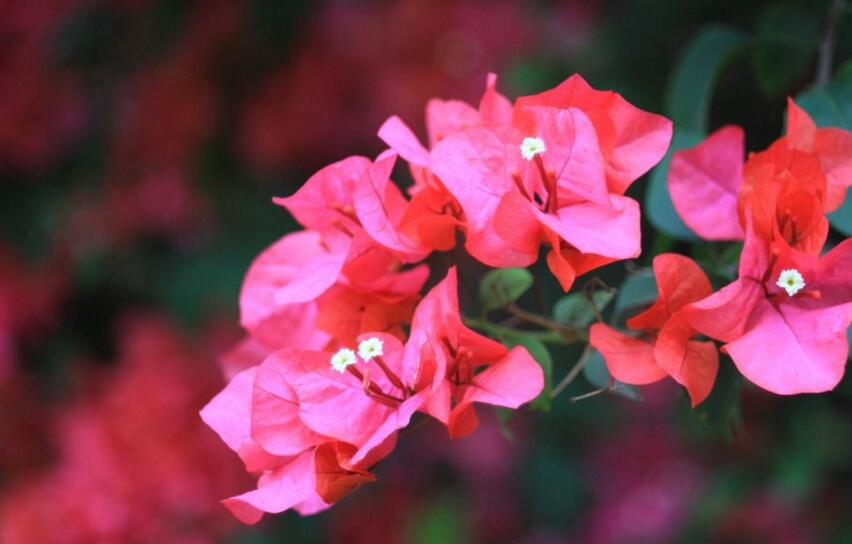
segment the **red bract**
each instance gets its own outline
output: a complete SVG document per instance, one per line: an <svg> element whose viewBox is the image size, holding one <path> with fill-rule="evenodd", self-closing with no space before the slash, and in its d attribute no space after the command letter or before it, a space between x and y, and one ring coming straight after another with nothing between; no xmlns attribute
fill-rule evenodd
<svg viewBox="0 0 852 544"><path fill-rule="evenodd" d="M291 197L273 199L276 203L287 208L304 227L326 233L333 231L336 236L344 235L353 239L360 235L369 237L375 244L390 251L405 263L422 260L431 250L403 233L401 226L407 202L398 188L389 178L397 156L386 152L374 163L363 157L353 156L323 168L313 176Z"/></svg>
<svg viewBox="0 0 852 544"><path fill-rule="evenodd" d="M336 352L283 349L267 357L260 366L243 371L202 411L202 417L243 460L248 470L262 472L257 489L225 501L225 505L242 521L253 524L266 512L279 512L292 508L307 514L323 509L362 484L375 479L368 469L392 450L399 430L407 426L416 410L428 413L447 425L451 436L458 437L473 431L478 423L472 404L478 402L515 408L537 396L543 387L542 370L522 346L507 352L505 347L464 327L458 312L455 270L426 296L414 312L410 336L405 345L392 334L372 332L359 336L358 353L345 348Z"/></svg>
<svg viewBox="0 0 852 544"><path fill-rule="evenodd" d="M739 268L739 278L711 296L688 306L683 311L689 324L701 333L726 343L723 347L746 378L763 388L779 394L791 394L832 390L842 378L848 353L847 329L852 319L852 240L846 240L826 254L819 256L792 248L784 241L768 241L762 238L749 226Z"/></svg>
<svg viewBox="0 0 852 544"><path fill-rule="evenodd" d="M744 166L744 180L740 192L738 209L741 224L745 225L746 214L750 214L756 235L766 240L780 241L794 248L812 253L819 253L826 240L829 226L825 214L826 181L815 156L781 146L776 143L766 151L754 154Z"/></svg>
<svg viewBox="0 0 852 544"><path fill-rule="evenodd" d="M711 134L704 142L692 148L677 152L673 155L669 172L668 185L673 203L678 213L690 229L703 238L709 240L741 240L744 234L737 217L737 200L743 174L743 157L745 152L744 131L738 126L728 125Z"/></svg>
<svg viewBox="0 0 852 544"><path fill-rule="evenodd" d="M710 393L718 370L718 354L713 342L690 340L697 333L686 320L682 308L708 296L712 291L709 281L698 265L686 257L674 254L662 254L654 258L654 270L658 285L659 297L650 308L628 320L627 324L630 329L643 331L644 337L638 338L625 335L604 324L594 324L590 331L590 344L601 352L611 375L618 380L630 384L649 384L669 376L686 387L694 406L702 402Z"/></svg>
<svg viewBox="0 0 852 544"><path fill-rule="evenodd" d="M517 100L515 110L516 122L526 116L529 123L530 107L550 107L562 110L574 108L583 112L589 119L594 127L600 151L604 159L606 179L610 192L622 195L632 183L660 161L668 148L672 134L672 123L664 117L638 109L614 91L601 91L594 89L580 76L575 74L553 89L533 96L522 97Z"/></svg>
<svg viewBox="0 0 852 544"><path fill-rule="evenodd" d="M458 101L432 100L427 107L429 151L397 116L389 118L378 133L391 148L374 161L355 155L322 168L290 197L274 199L308 230L283 237L255 260L246 276L240 301L242 324L251 335L228 355L227 370L234 375L228 387L201 412L204 419L260 478L257 489L224 502L238 518L252 524L265 513L294 509L306 515L327 507L362 484L376 479L368 470L393 449L398 434L419 410L445 424L452 438L465 436L477 428L476 402L515 409L536 397L544 387L543 371L525 348L502 345L465 327L459 309L455 267L417 303L430 269L421 263L433 251L453 248L457 227L466 232L468 251L494 267L534 263L543 242L553 247L547 262L567 290L576 275L615 260L639 255L639 205L622 193L664 155L672 131L668 120L636 109L615 93L595 91L576 75L552 91L511 103L496 91L496 76L490 75L478 109ZM665 314L666 321L642 327L660 340L661 365L688 387L696 402L706 395L715 373L715 361L694 361L694 352L708 357L706 343L688 342L692 332L679 318ZM661 282L661 303L648 314L671 311L711 293L706 278L695 280L688 269L684 281L702 292L683 292L676 275ZM408 201L390 178L398 155L407 160L415 183ZM681 264L672 256L667 272ZM358 354L348 348L358 342Z"/></svg>
<svg viewBox="0 0 852 544"><path fill-rule="evenodd" d="M463 227L462 212L456 200L430 168L430 151L423 147L414 134L398 117L392 116L381 126L378 136L409 163L410 170L415 183L410 189L412 200L403 217L403 228L416 234L426 246L441 250L451 249L455 244L455 231L457 227ZM433 148L441 140L466 128L487 124L509 123L511 119L512 107L508 100L496 91L496 75L489 74L485 91L477 109L462 101L433 99L426 106L426 122L429 147Z"/></svg>
<svg viewBox="0 0 852 544"><path fill-rule="evenodd" d="M543 375L540 367L524 348L518 346L509 351L501 344L478 334L464 326L459 315L456 270L451 269L446 279L432 289L420 303L414 314L401 377L404 383L412 384L429 383L425 411L447 425L450 436L461 437L475 430L478 421L472 405L476 402L515 408L535 398L543 387Z"/></svg>
<svg viewBox="0 0 852 544"><path fill-rule="evenodd" d="M343 236L323 237L315 231L305 231L287 235L264 251L254 262L247 273L240 298L241 323L253 338L271 350L292 347L315 350L324 347L330 339L353 340L355 335L366 330L394 331L400 323L407 322L412 302L426 279L427 270L424 266L396 273L393 269L397 263L386 251L370 247L362 238L354 242ZM370 298L365 304L348 304L360 298Z"/></svg>
<svg viewBox="0 0 852 544"><path fill-rule="evenodd" d="M810 116L791 99L788 100L787 120L788 124L786 137L780 139L788 148L815 154L828 184L825 199L825 211L830 212L841 206L845 199L848 187L852 184L852 132L834 127L817 128Z"/></svg>
<svg viewBox="0 0 852 544"><path fill-rule="evenodd" d="M825 214L839 206L844 199L852 161L852 133L836 128L817 129L807 114L788 99L788 132L763 152L752 154L743 166L743 132L736 127L723 127L696 148L675 154L668 183L677 209L687 224L701 236L711 239L740 239L740 226L747 227L745 246L740 259L738 279L711 296L682 310L689 324L702 333L727 343L723 348L747 378L763 388L781 394L830 391L842 378L848 350L846 331L852 318L852 291L849 268L851 243L848 239L827 254L819 257L830 229Z"/></svg>
<svg viewBox="0 0 852 544"><path fill-rule="evenodd" d="M547 264L567 291L577 275L615 260L636 257L640 251L638 203L622 195L630 183L656 163L665 153L671 134L671 123L666 119L634 108L615 93L594 91L576 74L551 92L517 99L512 123L490 123L468 128L442 139L431 152L431 168L458 201L465 213L468 252L490 266L527 266L536 260L542 242L552 247Z"/></svg>
<svg viewBox="0 0 852 544"><path fill-rule="evenodd" d="M842 205L852 174L852 133L838 128L817 128L807 114L792 101L788 100L788 132L765 151L753 154L744 162L745 149L742 129L735 126L726 126L713 133L702 143L692 148L675 153L669 173L668 183L674 206L687 225L701 237L710 240L737 240L743 238L746 214L750 212L757 235L768 240L784 240L792 247L813 253L819 252L827 236L828 222L823 215Z"/></svg>
<svg viewBox="0 0 852 544"><path fill-rule="evenodd" d="M348 463L352 450L314 432L299 420L299 400L294 389L299 378L310 380L310 371L305 377L299 373L321 360L324 368L328 368L330 354L285 350L270 357L261 366L249 369L234 377L227 387L202 410L201 416L243 460L248 470L261 473L257 489L225 500L224 504L243 523L257 523L265 512L276 513L293 508L303 514L311 514L326 508L339 497L340 486L374 479L369 473Z"/></svg>

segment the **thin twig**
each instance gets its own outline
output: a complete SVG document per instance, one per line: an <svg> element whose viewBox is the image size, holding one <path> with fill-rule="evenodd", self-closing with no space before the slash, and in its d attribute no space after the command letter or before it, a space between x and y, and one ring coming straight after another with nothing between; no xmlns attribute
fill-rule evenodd
<svg viewBox="0 0 852 544"><path fill-rule="evenodd" d="M609 388L599 388L601 389L594 390L588 393L570 398L571 402L576 402L590 398L601 394L605 392L609 391Z"/></svg>
<svg viewBox="0 0 852 544"><path fill-rule="evenodd" d="M591 354L591 346L587 345L577 362L560 382L551 390L551 399L553 399L569 386L583 370L588 362Z"/></svg>
<svg viewBox="0 0 852 544"><path fill-rule="evenodd" d="M511 314L527 322L549 329L560 332L569 339L576 339L581 337L581 332L568 325L525 310L512 303L505 305L505 310Z"/></svg>
<svg viewBox="0 0 852 544"><path fill-rule="evenodd" d="M816 77L816 84L823 85L827 84L830 80L834 57L835 33L836 23L844 9L844 0L833 0L829 7L826 18L826 32L820 45Z"/></svg>
<svg viewBox="0 0 852 544"><path fill-rule="evenodd" d="M594 277L584 285L583 290L584 295L589 302L591 306L597 322L603 322L602 313L594 297L595 292L594 287L599 285L604 291L611 293L615 290L609 287L603 280L597 277Z"/></svg>

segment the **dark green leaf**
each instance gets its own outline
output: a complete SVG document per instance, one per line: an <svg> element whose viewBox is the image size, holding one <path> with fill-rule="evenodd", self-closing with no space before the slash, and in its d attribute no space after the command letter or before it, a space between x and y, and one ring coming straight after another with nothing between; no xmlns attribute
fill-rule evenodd
<svg viewBox="0 0 852 544"><path fill-rule="evenodd" d="M796 99L797 104L807 111L818 126L833 126L852 131L852 61L847 61L838 71L830 83L823 86L815 86L798 95Z"/></svg>
<svg viewBox="0 0 852 544"><path fill-rule="evenodd" d="M656 281L652 269L648 268L644 268L632 274L627 278L618 291L616 299L612 322L617 323L628 316L633 312L640 308L651 304L657 297L657 292Z"/></svg>
<svg viewBox="0 0 852 544"><path fill-rule="evenodd" d="M847 328L847 334L849 345L852 346L852 326L851 326ZM849 357L851 360L852 358L852 350L850 350Z"/></svg>
<svg viewBox="0 0 852 544"><path fill-rule="evenodd" d="M798 5L788 2L777 2L767 6L760 15L755 30L755 42L752 52L752 59L757 81L764 92L771 96L780 96L790 90L791 86L804 77L814 58L819 42L822 15L812 8Z"/></svg>
<svg viewBox="0 0 852 544"><path fill-rule="evenodd" d="M606 307L613 299L615 295L615 291L600 290L591 294L591 301L587 294L582 292L572 293L563 297L556 302L553 309L553 318L557 321L570 324L578 328L583 328L589 325L595 318L594 305L599 311L603 311Z"/></svg>
<svg viewBox="0 0 852 544"><path fill-rule="evenodd" d="M834 228L846 236L852 236L852 198L849 197L849 193L847 190L847 197L844 203L840 208L828 215L828 218L833 228Z"/></svg>
<svg viewBox="0 0 852 544"><path fill-rule="evenodd" d="M711 25L705 27L694 36L677 63L666 90L665 114L673 120L676 127L680 130L705 135L708 129L707 122L713 88L717 77L724 65L743 49L747 42L745 34L723 25Z"/></svg>
<svg viewBox="0 0 852 544"><path fill-rule="evenodd" d="M480 288L480 301L485 311L501 307L520 298L532 285L534 280L532 275L528 270L521 268L504 268L490 271L484 275Z"/></svg>
<svg viewBox="0 0 852 544"><path fill-rule="evenodd" d="M698 238L682 221L673 207L667 186L668 168L673 151L696 145L707 134L707 122L713 88L718 75L725 64L743 49L747 41L744 34L723 25L711 25L698 32L688 46L676 66L667 88L664 113L674 121L675 133L669 151L661 163L653 170L647 191L645 204L648 219L657 229L674 238L693 242Z"/></svg>

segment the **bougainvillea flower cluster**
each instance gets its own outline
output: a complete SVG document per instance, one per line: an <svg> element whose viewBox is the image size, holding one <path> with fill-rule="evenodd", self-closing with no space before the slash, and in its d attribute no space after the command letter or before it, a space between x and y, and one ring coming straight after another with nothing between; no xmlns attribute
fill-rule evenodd
<svg viewBox="0 0 852 544"><path fill-rule="evenodd" d="M746 216L751 215L757 235L766 240L784 240L792 247L812 253L820 253L829 229L825 214L840 207L852 182L852 132L833 127L817 128L806 112L789 99L787 134L775 141L767 150L752 154L745 160L744 133L740 127L729 125L720 128L699 145L674 154L669 177L669 186L675 208L688 226L704 240L741 240L745 238Z"/></svg>
<svg viewBox="0 0 852 544"><path fill-rule="evenodd" d="M496 77L491 75L478 108L455 100L431 100L427 107L428 149L397 116L386 120L378 135L390 147L375 159L353 156L320 169L292 196L274 199L305 228L274 243L257 258L247 273L240 298L241 322L249 334L225 359L226 372L233 377L227 387L202 410L202 417L243 460L248 470L260 474L257 489L223 501L236 517L251 524L265 513L293 509L305 515L320 511L375 477L371 468L392 451L399 434L415 417L437 419L454 439L472 433L479 424L475 404L516 408L536 398L545 386L542 368L524 347L509 348L466 327L460 311L458 270L429 258L434 252L452 249L460 235L469 254L491 267L526 266L536 261L542 244L548 247L547 265L567 291L577 276L609 262L638 256L640 249L639 204L623 194L629 185L663 157L673 131L668 119L635 108L615 92L595 90L576 74L551 91L512 102L496 90ZM391 178L399 158L406 160L414 182L406 195Z"/></svg>
<svg viewBox="0 0 852 544"><path fill-rule="evenodd" d="M694 338L699 334L724 343L721 348L749 381L777 394L817 393L832 390L843 377L849 348L847 330L852 320L852 242L848 239L823 254L829 230L826 214L839 208L852 181L852 133L838 128L818 128L806 112L788 99L788 132L764 151L752 154L745 160L743 129L732 125L722 127L697 146L674 153L667 181L675 208L686 224L703 239L714 241L744 240L737 279L715 292L700 267L687 257L666 254L655 257L654 266L660 297L653 307L627 321L628 327L644 331L645 338L630 337L602 324L592 325L590 343L602 352L612 376L628 384L652 383L668 375L686 387L694 405L702 401L712 389L719 363L715 343Z"/></svg>
<svg viewBox="0 0 852 544"><path fill-rule="evenodd" d="M787 133L764 151L752 154L744 161L744 134L738 126L724 126L695 147L674 153L668 180L675 208L693 231L707 240L744 240L737 279L713 293L698 266L685 257L677 257L678 265L671 264L675 256L659 256L654 262L661 296L656 306L627 323L632 328L655 330L653 358L645 341L624 336L596 324L591 342L602 351L613 376L628 383L647 383L667 374L687 386L694 404L704 398L712 385L717 365L715 351L710 343L688 340L697 333L724 343L721 350L730 356L741 373L756 385L778 394L814 393L832 390L843 377L848 351L847 330L852 320L852 242L848 239L824 253L829 226L826 214L841 206L852 179L852 133L836 128L817 128L806 112L789 100ZM634 362L624 361L627 348L643 355Z"/></svg>
<svg viewBox="0 0 852 544"><path fill-rule="evenodd" d="M710 295L712 290L709 280L697 264L688 258L677 254L662 254L654 258L654 271L658 285L659 297L651 307L627 321L628 328L643 331L645 338L628 336L602 323L595 323L590 330L590 343L602 352L612 376L625 383L646 384L655 382L669 376L687 388L694 407L710 394L718 369L718 353L713 342L690 339L698 333L684 317L684 308Z"/></svg>

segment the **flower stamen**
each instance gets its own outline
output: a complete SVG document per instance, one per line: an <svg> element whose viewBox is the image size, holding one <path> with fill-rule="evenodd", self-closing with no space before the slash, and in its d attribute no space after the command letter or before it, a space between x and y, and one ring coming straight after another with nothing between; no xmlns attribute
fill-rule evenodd
<svg viewBox="0 0 852 544"><path fill-rule="evenodd" d="M358 355L366 362L370 361L373 357L383 356L383 344L382 340L376 337L372 337L360 342L358 348Z"/></svg>
<svg viewBox="0 0 852 544"><path fill-rule="evenodd" d="M531 160L537 155L546 151L546 147L544 141L538 137L525 137L519 147L520 147L521 153L524 159Z"/></svg>
<svg viewBox="0 0 852 544"><path fill-rule="evenodd" d="M788 296L792 297L802 289L804 288L806 284L802 275L797 269L785 269L780 274L776 284L779 287L785 290Z"/></svg>
<svg viewBox="0 0 852 544"><path fill-rule="evenodd" d="M356 355L353 350L346 348L342 348L333 355L330 360L331 367L336 371L341 373L345 372L348 367L355 364L357 361Z"/></svg>

